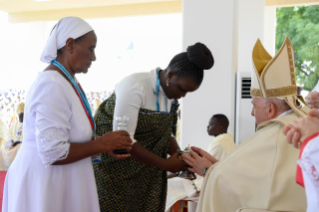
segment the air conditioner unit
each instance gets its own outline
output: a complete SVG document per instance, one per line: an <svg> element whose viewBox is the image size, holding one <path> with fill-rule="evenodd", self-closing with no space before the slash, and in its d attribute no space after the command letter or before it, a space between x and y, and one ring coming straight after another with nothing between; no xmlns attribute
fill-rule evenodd
<svg viewBox="0 0 319 212"><path fill-rule="evenodd" d="M236 102L235 135L235 143L238 145L244 141L249 137L255 133L256 124L255 123L255 119L252 115L251 117L252 106L251 102L252 98L250 94L251 80L251 73L249 72L237 72L236 89Z"/></svg>

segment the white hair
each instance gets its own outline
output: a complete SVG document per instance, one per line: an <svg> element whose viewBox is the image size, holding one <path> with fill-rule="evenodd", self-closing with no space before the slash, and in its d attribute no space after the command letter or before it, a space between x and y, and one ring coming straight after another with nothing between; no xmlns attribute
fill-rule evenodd
<svg viewBox="0 0 319 212"><path fill-rule="evenodd" d="M287 111L291 109L289 105L287 104L285 100L277 98L268 98L264 99L264 105L265 105L270 102L274 104L277 109L282 113Z"/></svg>

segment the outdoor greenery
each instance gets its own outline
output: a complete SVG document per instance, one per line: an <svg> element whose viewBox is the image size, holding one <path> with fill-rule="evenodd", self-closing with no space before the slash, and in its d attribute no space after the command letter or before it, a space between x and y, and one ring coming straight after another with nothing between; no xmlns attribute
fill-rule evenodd
<svg viewBox="0 0 319 212"><path fill-rule="evenodd" d="M314 6L308 6L288 7L278 8L277 11L276 42L276 52L279 50L286 36L288 36L292 43L294 48L295 54L295 62L297 83L304 86L304 90L311 90L317 83L319 79L319 4Z"/></svg>

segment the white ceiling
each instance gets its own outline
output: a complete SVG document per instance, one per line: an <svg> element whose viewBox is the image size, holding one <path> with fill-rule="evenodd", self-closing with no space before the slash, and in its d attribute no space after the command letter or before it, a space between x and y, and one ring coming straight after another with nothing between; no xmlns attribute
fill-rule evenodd
<svg viewBox="0 0 319 212"><path fill-rule="evenodd" d="M159 2L182 1L180 0L54 0L41 2L37 2L33 0L0 0L0 10L5 11L10 13L19 12L36 11L51 10L68 9L73 8L94 7L105 6L118 5L129 4L146 3Z"/></svg>

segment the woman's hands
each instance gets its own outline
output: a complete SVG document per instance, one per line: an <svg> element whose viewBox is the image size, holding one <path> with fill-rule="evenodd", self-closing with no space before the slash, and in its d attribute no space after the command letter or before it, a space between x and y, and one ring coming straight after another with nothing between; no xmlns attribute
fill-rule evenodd
<svg viewBox="0 0 319 212"><path fill-rule="evenodd" d="M203 176L204 170L212 165L217 162L219 161L216 159L208 153L200 148L196 147L191 147L191 151L190 152L192 156L192 157L188 155L185 154L183 155L182 156L185 162L190 166L188 169L190 171L196 173L201 176Z"/></svg>
<svg viewBox="0 0 319 212"><path fill-rule="evenodd" d="M296 148L300 148L302 142L307 138L315 133L319 132L319 111L316 109L312 109L308 114L306 117L297 119L284 127L283 132L286 136L288 143L292 144Z"/></svg>
<svg viewBox="0 0 319 212"><path fill-rule="evenodd" d="M179 154L180 153L176 152L174 154L170 156L171 157L167 159L166 166L165 170L174 173L182 171L187 169L188 165L182 160L180 159Z"/></svg>
<svg viewBox="0 0 319 212"><path fill-rule="evenodd" d="M116 131L114 132L106 133L106 134L100 137L97 137L97 140L102 144L103 152L107 152L108 154L109 155L117 159L124 159L131 156L129 155L131 154L124 154L118 155L113 153L113 150L123 149L128 150L130 151L132 148L132 141L129 134L125 131Z"/></svg>

